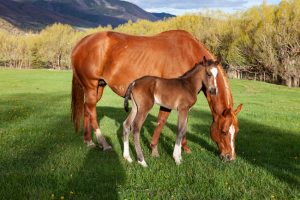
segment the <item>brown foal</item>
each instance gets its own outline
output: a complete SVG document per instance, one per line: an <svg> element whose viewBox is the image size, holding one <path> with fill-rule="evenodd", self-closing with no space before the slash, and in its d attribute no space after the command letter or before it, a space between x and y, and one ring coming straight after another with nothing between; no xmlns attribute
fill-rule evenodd
<svg viewBox="0 0 300 200"><path fill-rule="evenodd" d="M197 96L203 85L208 89L211 95L217 95L217 84L216 79L218 72L217 67L219 61L208 60L204 57L202 62L198 63L194 67L179 78L171 79L167 79L151 76L145 76L132 82L129 86L126 93L124 103L125 110L128 111L128 100L131 96L132 102L132 110L123 124L123 131L124 149L123 156L128 162L132 162L129 152L129 138L130 130L133 129L135 149L137 154L138 163L145 167L147 167L140 144L140 130L149 112L155 103L169 109L176 109L178 112L178 130L173 156L177 165L181 164L181 149L182 139L186 133L188 113L191 108L197 101Z"/></svg>

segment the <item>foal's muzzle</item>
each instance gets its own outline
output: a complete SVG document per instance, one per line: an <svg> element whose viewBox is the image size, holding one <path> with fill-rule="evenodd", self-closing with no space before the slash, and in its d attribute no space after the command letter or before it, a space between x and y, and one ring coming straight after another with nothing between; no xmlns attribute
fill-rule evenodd
<svg viewBox="0 0 300 200"><path fill-rule="evenodd" d="M211 95L217 95L217 88L213 87L214 88L210 88L210 90L209 90Z"/></svg>

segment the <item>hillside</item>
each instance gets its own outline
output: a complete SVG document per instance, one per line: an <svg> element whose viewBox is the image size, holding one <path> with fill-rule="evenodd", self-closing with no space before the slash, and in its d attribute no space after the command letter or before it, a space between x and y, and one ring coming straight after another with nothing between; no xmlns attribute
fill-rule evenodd
<svg viewBox="0 0 300 200"><path fill-rule="evenodd" d="M129 20L136 21L139 19L146 19L152 21L160 20L166 17L165 13L161 15L155 13L155 14L150 13L131 3L125 1L115 0L13 0L9 1L5 0L0 0L0 18L4 19L13 25L24 30L29 29L40 29L50 24L58 22L78 27L98 27L99 25L104 26L110 24L114 27L120 24L125 23Z"/></svg>

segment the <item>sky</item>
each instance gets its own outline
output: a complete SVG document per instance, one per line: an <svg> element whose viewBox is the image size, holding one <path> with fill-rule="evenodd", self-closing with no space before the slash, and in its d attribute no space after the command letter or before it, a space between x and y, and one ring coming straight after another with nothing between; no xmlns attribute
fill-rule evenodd
<svg viewBox="0 0 300 200"><path fill-rule="evenodd" d="M149 12L164 12L177 15L181 15L185 13L197 12L202 11L216 9L221 10L228 13L233 12L239 10L244 10L248 8L253 6L260 5L264 0L222 0L224 1L218 0L125 0L135 4ZM280 0L265 0L269 4L279 4Z"/></svg>

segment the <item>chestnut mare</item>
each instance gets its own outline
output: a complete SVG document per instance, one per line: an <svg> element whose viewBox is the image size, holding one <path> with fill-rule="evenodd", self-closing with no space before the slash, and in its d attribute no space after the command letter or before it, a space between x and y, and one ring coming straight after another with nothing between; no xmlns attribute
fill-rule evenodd
<svg viewBox="0 0 300 200"><path fill-rule="evenodd" d="M169 109L176 109L178 112L178 131L174 150L173 157L178 166L181 162L181 148L182 138L186 135L188 113L197 100L197 95L200 91L203 85L209 89L211 95L217 95L216 77L218 72L216 66L220 63L217 61L208 60L204 57L202 62L199 63L193 68L180 77L172 79L167 79L151 76L145 76L132 82L129 86L125 95L124 106L125 109L128 113L128 101L130 97L132 100L132 110L123 124L123 133L124 149L123 156L128 162L132 162L129 152L129 133L133 130L135 148L137 155L138 163L145 167L147 167L140 144L140 130L149 112L155 103Z"/></svg>
<svg viewBox="0 0 300 200"><path fill-rule="evenodd" d="M192 68L198 60L204 56L208 59L214 59L213 55L199 42L191 36L188 32L179 30L167 31L151 37L133 36L110 31L97 33L89 35L79 41L72 51L73 78L72 83L72 120L77 132L80 127L80 122L83 115L84 117L84 141L93 147L90 125L94 129L98 142L106 150L111 148L102 134L97 121L96 104L101 98L105 85L107 85L118 95L123 97L129 84L133 81L143 76L148 75L166 78L176 78ZM211 137L217 144L222 158L229 160L233 160L235 156L234 142L238 131L238 124L236 116L242 107L241 104L234 112L233 107L233 100L227 79L222 69L221 64L217 66L219 73L217 77L218 91L218 96L211 96L205 88L202 89L207 98L213 117L213 122L211 126ZM157 155L157 144L160 133L170 113L169 109L161 107L158 117L158 125L155 130L151 144L153 153ZM183 147L185 151L189 151L185 138L183 138Z"/></svg>

